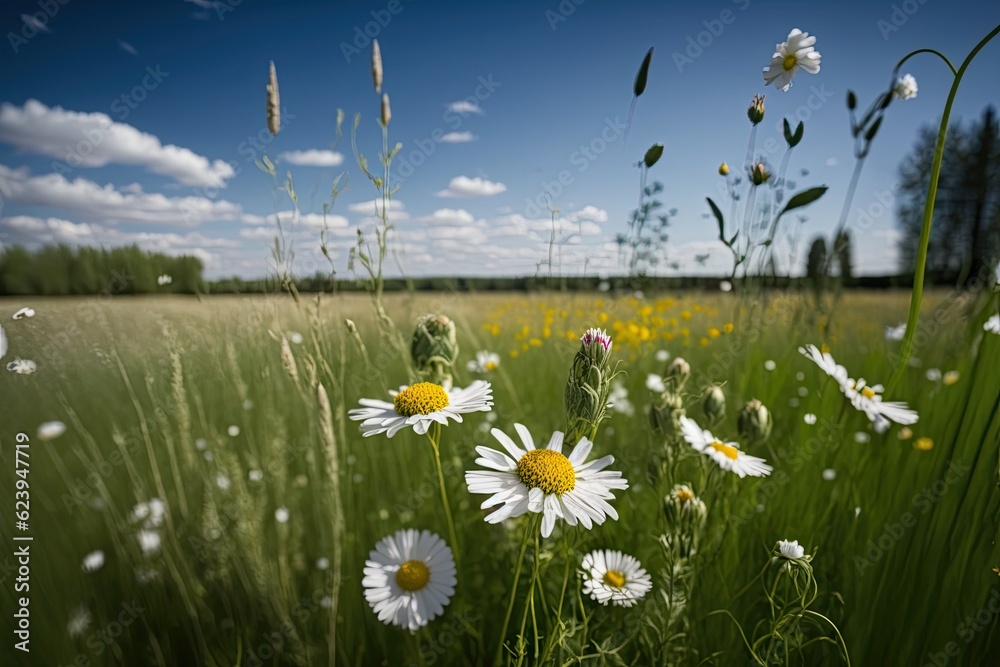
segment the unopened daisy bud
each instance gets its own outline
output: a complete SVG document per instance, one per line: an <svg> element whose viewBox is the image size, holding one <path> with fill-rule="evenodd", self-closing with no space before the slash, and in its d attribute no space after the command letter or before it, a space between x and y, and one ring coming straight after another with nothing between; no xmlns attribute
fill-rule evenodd
<svg viewBox="0 0 1000 667"><path fill-rule="evenodd" d="M664 499L664 512L668 525L684 534L695 535L702 529L707 515L707 509L704 502L696 496L690 486L686 484L676 484Z"/></svg>
<svg viewBox="0 0 1000 667"><path fill-rule="evenodd" d="M668 366L663 379L668 391L678 392L683 388L691 374L691 370L690 366L686 360L680 357L676 357Z"/></svg>
<svg viewBox="0 0 1000 667"><path fill-rule="evenodd" d="M771 175L767 170L765 166L762 162L758 162L751 170L750 175L753 185L758 186L770 179Z"/></svg>
<svg viewBox="0 0 1000 667"><path fill-rule="evenodd" d="M730 172L728 164L724 162L719 166L718 171L719 175L723 176L727 176Z"/></svg>
<svg viewBox="0 0 1000 667"><path fill-rule="evenodd" d="M767 441L773 428L773 424L770 413L766 407L757 399L751 399L744 407L738 416L737 422L739 432L743 439L749 442L761 443Z"/></svg>
<svg viewBox="0 0 1000 667"><path fill-rule="evenodd" d="M677 394L668 391L662 394L658 400L651 407L649 415L651 427L654 432L663 436L670 440L674 439L680 435L680 419L686 415L682 398Z"/></svg>
<svg viewBox="0 0 1000 667"><path fill-rule="evenodd" d="M266 87L267 96L266 111L268 128L271 135L277 135L280 128L280 101L275 66L273 61L270 61L270 65L269 82Z"/></svg>
<svg viewBox="0 0 1000 667"><path fill-rule="evenodd" d="M377 93L380 93L382 84L383 76L382 63L378 39L373 40L372 49L372 74L374 86Z"/></svg>
<svg viewBox="0 0 1000 667"><path fill-rule="evenodd" d="M612 339L603 329L591 328L581 338L581 346L574 358L567 382L564 394L568 425L567 432L567 441L574 444L583 437L594 438L599 424L605 417L614 369L611 361Z"/></svg>
<svg viewBox="0 0 1000 667"><path fill-rule="evenodd" d="M391 119L391 109L388 94L383 94L381 105L381 122L384 127L387 127Z"/></svg>
<svg viewBox="0 0 1000 667"><path fill-rule="evenodd" d="M764 100L765 96L755 94L751 103L747 110L747 114L749 119L753 125L757 125L763 120L765 112Z"/></svg>
<svg viewBox="0 0 1000 667"><path fill-rule="evenodd" d="M726 408L725 396L721 388L717 385L711 385L704 391L701 404L703 413L708 423L713 424L719 422L725 416Z"/></svg>
<svg viewBox="0 0 1000 667"><path fill-rule="evenodd" d="M415 328L411 341L411 356L419 380L439 384L447 390L452 387L452 367L459 353L454 322L442 315L429 314L420 318Z"/></svg>

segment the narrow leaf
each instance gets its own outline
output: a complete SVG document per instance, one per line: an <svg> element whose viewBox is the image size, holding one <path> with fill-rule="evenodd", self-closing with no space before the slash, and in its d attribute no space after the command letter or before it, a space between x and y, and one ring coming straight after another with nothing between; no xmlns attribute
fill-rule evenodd
<svg viewBox="0 0 1000 667"><path fill-rule="evenodd" d="M722 212L710 197L706 199L717 221L719 232L719 238L724 241L725 238L724 233L724 217Z"/></svg>
<svg viewBox="0 0 1000 667"><path fill-rule="evenodd" d="M814 202L824 195L829 188L826 186L820 186L797 193L792 196L779 215L779 217L792 210L806 206Z"/></svg>

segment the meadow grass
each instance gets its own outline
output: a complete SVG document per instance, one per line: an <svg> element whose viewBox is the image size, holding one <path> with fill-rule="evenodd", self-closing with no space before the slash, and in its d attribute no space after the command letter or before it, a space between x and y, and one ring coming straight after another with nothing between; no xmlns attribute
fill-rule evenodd
<svg viewBox="0 0 1000 667"><path fill-rule="evenodd" d="M992 598L1000 598L998 458L1000 427L1000 337L981 332L986 306L969 295L941 291L926 295L914 363L889 399L906 401L921 414L910 439L876 434L820 371L796 351L800 344L825 342L841 364L872 383L888 379L898 343L884 340L883 327L906 319L908 292L846 293L827 323L809 297L781 294L749 299L716 293L633 296L601 294L474 295L426 294L387 296L385 307L406 337L417 316L439 311L456 321L461 349L455 386L476 378L463 365L480 349L497 351L503 361L492 376L495 408L442 430L443 467L458 534L459 584L446 613L415 634L379 622L363 598L362 568L376 541L403 527L425 528L447 537L431 449L411 431L363 439L346 414L363 397L379 398L410 380L397 348L380 339L369 299L363 296L287 297L35 299L36 318L7 323L10 353L38 362L36 375L4 374L0 388L3 488L13 488L15 433L31 435L32 649L30 664L4 640L3 664L97 665L490 664L506 605L525 518L489 526L463 479L478 445L496 446L488 428L523 423L540 439L567 427L562 393L580 334L590 325L608 328L635 414L615 414L599 428L594 452L612 455L631 486L613 502L621 517L589 531L561 526L541 546L539 578L543 592L532 620L553 664L750 664L737 627L717 610L728 610L748 634L770 613L757 577L778 539L796 539L810 552L820 595L813 608L837 623L854 665L992 664L1000 655ZM750 449L776 467L771 478L723 479L724 494L702 496L708 507L707 536L693 562L694 582L682 636L664 637L661 534L666 481L650 471L651 454L663 451L642 409L653 399L645 384L646 373L663 373L659 349L691 362L688 413L697 417L697 395L709 383L724 383L728 414L714 431L735 440L737 412L754 397L770 407L775 429L768 442ZM654 576L654 590L633 609L606 608L582 597L576 572L583 554L598 547L632 553ZM145 521L131 516L134 506L154 498L166 502L158 549L143 550L137 537ZM844 664L834 642L813 643L793 663ZM49 443L35 438L36 426L52 419L66 423L68 433ZM103 550L106 562L95 573L82 572L81 561L92 550ZM10 545L13 499L0 505L0 531ZM10 552L0 558L5 596L15 575ZM959 371L955 383L927 380L927 368ZM560 623L551 614L565 581L569 584ZM700 493L703 467L681 471ZM525 637L528 663L536 656L530 628ZM72 634L66 624L82 615L89 620ZM25 304L0 299L0 314ZM351 336L344 318L353 320L360 335Z"/></svg>

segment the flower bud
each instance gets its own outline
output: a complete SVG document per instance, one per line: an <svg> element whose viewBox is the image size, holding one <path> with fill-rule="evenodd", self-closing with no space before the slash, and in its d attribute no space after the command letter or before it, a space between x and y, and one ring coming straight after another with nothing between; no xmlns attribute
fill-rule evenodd
<svg viewBox="0 0 1000 667"><path fill-rule="evenodd" d="M768 409L758 399L751 399L744 407L739 414L737 420L739 433L745 441L755 443L762 443L767 441L772 431L773 425L772 419Z"/></svg>
<svg viewBox="0 0 1000 667"><path fill-rule="evenodd" d="M664 513L668 526L681 534L696 537L703 527L707 516L707 508L704 502L696 496L690 486L686 484L675 484L671 491L664 499Z"/></svg>
<svg viewBox="0 0 1000 667"><path fill-rule="evenodd" d="M717 385L711 385L705 389L702 398L701 405L704 416L709 424L720 422L725 415L726 409L725 396L721 388Z"/></svg>
<svg viewBox="0 0 1000 667"><path fill-rule="evenodd" d="M459 350L456 338L456 330L454 322L442 315L429 314L420 318L415 328L411 342L411 355L416 373L420 381L434 382L449 390L452 385L452 367L458 356Z"/></svg>
<svg viewBox="0 0 1000 667"><path fill-rule="evenodd" d="M381 122L384 127L387 127L391 119L391 111L388 93L382 95L381 110Z"/></svg>
<svg viewBox="0 0 1000 667"><path fill-rule="evenodd" d="M751 103L747 110L747 114L749 119L753 125L757 125L763 120L765 112L764 100L765 96L759 96L755 94Z"/></svg>
<svg viewBox="0 0 1000 667"><path fill-rule="evenodd" d="M691 374L690 366L686 360L680 357L676 357L668 366L663 380L668 392L678 392L683 388Z"/></svg>
<svg viewBox="0 0 1000 667"><path fill-rule="evenodd" d="M718 171L719 175L723 176L727 176L730 172L728 164L724 162L719 166Z"/></svg>
<svg viewBox="0 0 1000 667"><path fill-rule="evenodd" d="M376 92L380 94L383 78L382 62L378 40L377 39L372 42L372 66L371 66L373 82Z"/></svg>
<svg viewBox="0 0 1000 667"><path fill-rule="evenodd" d="M764 183L771 178L771 173L768 172L765 166L762 162L759 162L751 169L750 176L753 185L758 186Z"/></svg>
<svg viewBox="0 0 1000 667"><path fill-rule="evenodd" d="M277 135L280 128L280 101L275 66L273 61L270 61L269 82L266 87L267 96L266 109L267 123L269 131L272 136Z"/></svg>
<svg viewBox="0 0 1000 667"><path fill-rule="evenodd" d="M686 414L681 397L677 394L667 391L652 405L649 414L651 427L655 433L662 435L671 440L675 439L680 436L680 419Z"/></svg>
<svg viewBox="0 0 1000 667"><path fill-rule="evenodd" d="M598 425L605 418L611 383L615 371L611 361L612 339L604 330L591 328L581 338L581 346L574 358L565 389L564 396L568 422L567 433L567 442L575 444L583 437L594 438Z"/></svg>

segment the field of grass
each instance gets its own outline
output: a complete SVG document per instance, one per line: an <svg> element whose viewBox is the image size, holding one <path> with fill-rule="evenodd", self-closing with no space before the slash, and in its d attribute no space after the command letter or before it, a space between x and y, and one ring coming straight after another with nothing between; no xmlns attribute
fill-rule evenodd
<svg viewBox="0 0 1000 667"><path fill-rule="evenodd" d="M368 297L283 297L0 300L0 312L10 345L4 364L18 357L36 361L37 373L0 377L0 532L5 628L15 610L14 498L17 433L30 437L30 661L14 649L6 631L0 661L5 665L493 665L527 516L490 526L463 473L476 468L474 446L500 447L488 430L525 424L538 442L567 427L563 388L582 333L592 325L609 330L633 413L611 411L595 437L594 456L611 454L630 486L612 502L620 518L589 530L558 522L553 535L529 550L506 638L513 663L523 626L524 665L544 654L551 664L753 665L734 618L752 643L773 619L763 585L782 565L769 563L777 540L798 540L808 553L819 594L809 608L837 625L852 665L981 665L1000 661L1000 576L998 461L1000 442L1000 336L982 332L991 303L946 291L926 296L914 362L887 400L905 401L921 415L908 435L898 425L879 435L817 367L796 351L801 344L825 344L840 364L872 384L889 379L898 343L884 339L884 327L906 320L908 292L844 294L828 322L807 296L689 293L674 295L410 295L387 298L387 309L407 343L416 318L430 311L450 316L458 330L457 388L479 377L493 382L494 411L471 414L441 430L442 467L458 536L458 585L445 613L415 634L379 621L364 598L362 569L376 542L401 528L421 528L449 539L431 447L410 429L364 439L346 411L409 382L407 361L379 330ZM693 370L683 393L687 414L702 422L700 394L711 383L723 385L727 414L712 430L726 440L738 440L737 414L754 397L769 408L775 425L768 441L743 447L775 467L770 478L744 478L711 470L650 430L646 375L665 372L664 351L687 360ZM581 594L578 571L583 555L601 547L634 554L652 576L653 590L632 608L604 607ZM705 503L708 518L696 548L683 563L666 561L664 497L675 483L689 483ZM769 654L769 664L846 665L836 632L824 621L785 627L793 655ZM477 350L496 351L502 362L482 377L465 369ZM57 419L68 428L58 439L39 439L38 425ZM10 314L29 304L37 316L11 322ZM536 564L540 590L525 607ZM669 587L680 575L691 597Z"/></svg>

